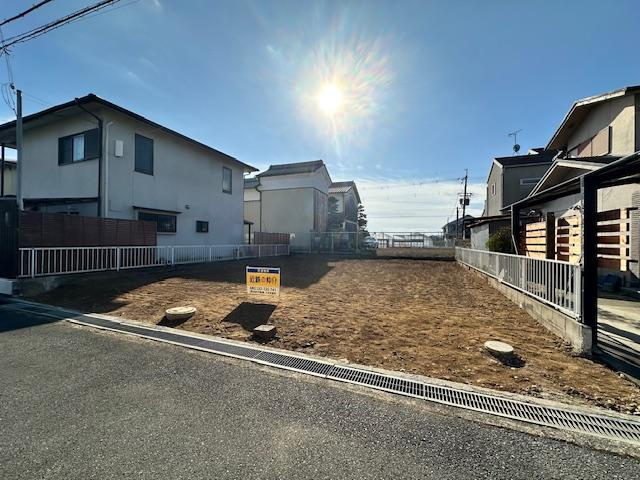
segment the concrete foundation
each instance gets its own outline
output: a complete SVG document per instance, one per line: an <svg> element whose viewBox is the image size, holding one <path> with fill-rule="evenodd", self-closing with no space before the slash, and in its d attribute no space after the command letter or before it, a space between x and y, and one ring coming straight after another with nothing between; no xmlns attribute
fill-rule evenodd
<svg viewBox="0 0 640 480"><path fill-rule="evenodd" d="M17 293L18 288L16 280L10 279L0 278L0 295L13 295Z"/></svg>
<svg viewBox="0 0 640 480"><path fill-rule="evenodd" d="M529 296L513 288L466 265L460 264L466 269L475 274L479 277L486 280L490 285L499 291L525 311L540 324L559 337L570 344L575 352L586 356L590 356L592 352L592 333L590 327L579 322L573 318L557 310L552 307Z"/></svg>

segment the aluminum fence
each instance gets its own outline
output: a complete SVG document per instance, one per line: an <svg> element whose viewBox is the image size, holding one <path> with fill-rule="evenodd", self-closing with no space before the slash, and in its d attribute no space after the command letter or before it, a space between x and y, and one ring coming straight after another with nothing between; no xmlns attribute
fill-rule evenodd
<svg viewBox="0 0 640 480"><path fill-rule="evenodd" d="M287 255L290 253L289 245L199 245L194 246L132 246L110 247L51 247L21 248L19 253L20 257L20 277L33 277L68 274L153 267L214 262L219 261Z"/></svg>
<svg viewBox="0 0 640 480"><path fill-rule="evenodd" d="M360 253L377 249L398 248L453 248L455 239L443 237L442 232L360 232L298 232L289 234L292 251L303 253Z"/></svg>
<svg viewBox="0 0 640 480"><path fill-rule="evenodd" d="M564 313L581 320L581 307L582 279L580 265L572 264L568 262L546 259L537 259L523 256L463 248L457 247L456 252L456 259L460 262L492 277L524 293L556 308Z"/></svg>

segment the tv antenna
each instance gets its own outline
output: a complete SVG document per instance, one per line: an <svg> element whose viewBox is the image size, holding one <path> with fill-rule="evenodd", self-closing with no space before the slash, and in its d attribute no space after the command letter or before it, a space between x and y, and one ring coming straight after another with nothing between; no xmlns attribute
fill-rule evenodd
<svg viewBox="0 0 640 480"><path fill-rule="evenodd" d="M520 130L517 130L508 134L509 137L513 137L514 139L514 141L513 150L515 154L519 154L518 153L521 147L520 146L517 142L517 134L522 131L522 129L518 129Z"/></svg>

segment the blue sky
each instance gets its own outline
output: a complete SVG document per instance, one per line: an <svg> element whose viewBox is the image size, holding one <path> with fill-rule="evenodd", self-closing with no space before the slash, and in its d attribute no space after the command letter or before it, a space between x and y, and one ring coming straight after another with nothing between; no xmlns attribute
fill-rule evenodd
<svg viewBox="0 0 640 480"><path fill-rule="evenodd" d="M481 214L485 181L492 157L511 154L512 141L506 134L523 128L518 140L524 148L544 146L574 99L640 83L640 64L637 60L639 1L543 1L297 1L121 0L122 7L64 27L12 49L11 59L14 81L25 93L25 114L92 92L263 169L272 163L325 159L334 180L357 180L373 230L436 230L455 212L454 207L464 169L469 168L472 197L471 214ZM4 26L4 37L9 37L96 1L56 0L25 18ZM331 116L318 107L317 96L328 82L339 86L343 100L341 109ZM1 19L32 5L33 1L2 1ZM0 119L12 119L11 109L0 103ZM1 82L7 82L6 65L0 65Z"/></svg>

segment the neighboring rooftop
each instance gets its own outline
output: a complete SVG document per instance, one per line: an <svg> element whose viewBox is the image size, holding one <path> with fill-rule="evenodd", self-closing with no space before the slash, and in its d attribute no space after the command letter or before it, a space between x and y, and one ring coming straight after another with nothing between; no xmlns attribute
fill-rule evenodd
<svg viewBox="0 0 640 480"><path fill-rule="evenodd" d="M358 203L361 203L361 199L355 183L354 181L344 181L340 182L333 182L328 190L329 194L336 193L346 193L350 190L353 190L356 197Z"/></svg>
<svg viewBox="0 0 640 480"><path fill-rule="evenodd" d="M464 221L473 219L476 218L471 215L467 214L463 216L465 217L460 217L449 222L444 225L443 228L446 228L451 227L456 225L456 223L462 224Z"/></svg>
<svg viewBox="0 0 640 480"><path fill-rule="evenodd" d="M312 173L325 166L322 160L293 163L272 165L264 172L257 175L257 177L262 177L284 175L308 173Z"/></svg>
<svg viewBox="0 0 640 480"><path fill-rule="evenodd" d="M57 105L24 117L23 122L25 129L33 125L44 123L51 118L60 119L71 114L77 114L76 109L90 105L95 104L103 106L133 118L163 132L177 137L188 142L203 148L211 152L222 156L243 166L246 171L257 171L257 169L231 156L173 130L156 123L138 114L113 103L103 99L92 93L87 95L62 104ZM0 125L0 141L11 148L15 148L15 133L16 121L14 120Z"/></svg>
<svg viewBox="0 0 640 480"><path fill-rule="evenodd" d="M244 181L244 188L254 188L258 186L259 184L259 179L255 177L251 177L253 178L245 178Z"/></svg>
<svg viewBox="0 0 640 480"><path fill-rule="evenodd" d="M532 152L540 152L538 153L529 153L525 155L520 155L500 157L494 158L494 161L502 166L509 167L540 163L551 163L558 152L555 150L544 150L536 148L529 151Z"/></svg>
<svg viewBox="0 0 640 480"><path fill-rule="evenodd" d="M551 138L546 148L549 149L560 149L565 147L567 141L574 129L587 115L597 104L620 97L640 92L640 84L633 86L628 86L620 89L605 93L580 99L574 102L574 103Z"/></svg>

